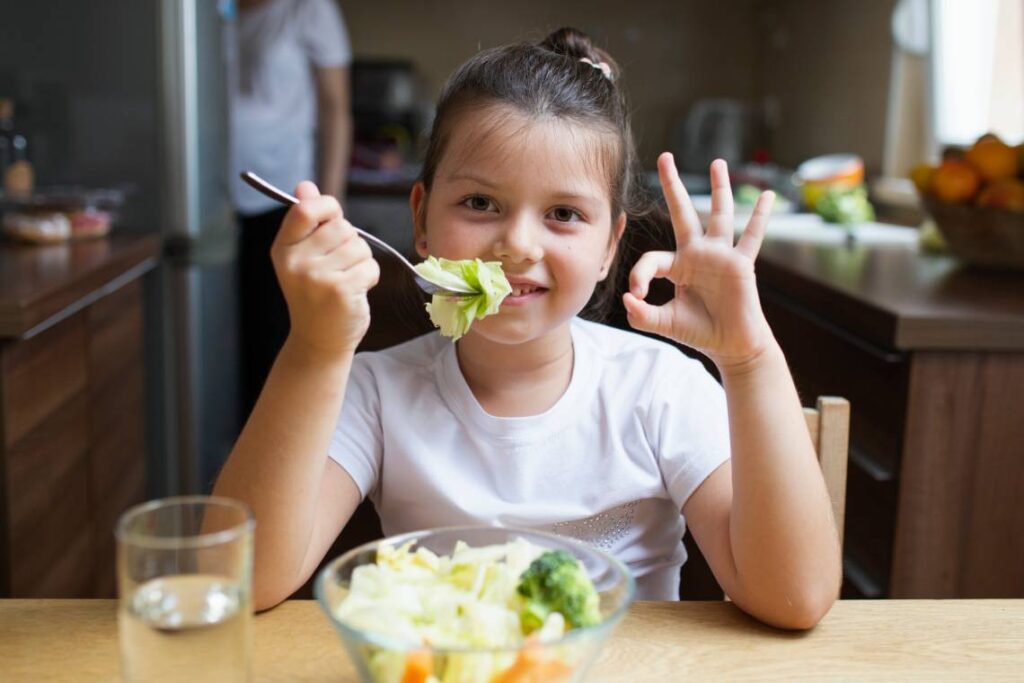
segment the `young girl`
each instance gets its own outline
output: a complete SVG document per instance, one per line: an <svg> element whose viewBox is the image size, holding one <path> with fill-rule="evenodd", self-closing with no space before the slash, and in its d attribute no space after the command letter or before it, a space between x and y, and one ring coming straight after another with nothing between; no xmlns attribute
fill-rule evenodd
<svg viewBox="0 0 1024 683"><path fill-rule="evenodd" d="M373 500L387 535L423 528L477 523L539 528L580 538L616 554L636 576L639 599L678 599L678 570L687 557L681 542L687 524L721 585L736 605L767 623L803 629L815 625L834 601L840 580L840 552L826 490L787 365L759 307L753 268L773 198L765 192L739 242L733 247L733 205L725 163L712 163L713 218L703 231L669 154L657 160L675 234L676 252L647 252L633 268L623 300L631 326L703 351L719 368L724 389L696 362L665 343L577 318L601 284L610 282L628 216L642 209L628 113L613 61L578 31L563 28L538 44L518 44L480 52L452 75L441 96L421 179L410 194L419 254L500 262L514 290L496 315L478 321L458 343L431 333L383 352L353 354L370 323L366 294L380 274L368 246L345 220L337 202L302 182L271 253L289 308L292 328L262 394L215 487L215 493L243 500L256 512L255 603L262 610L286 598L309 577L365 495ZM671 279L676 298L657 308L643 301L653 278Z"/></svg>

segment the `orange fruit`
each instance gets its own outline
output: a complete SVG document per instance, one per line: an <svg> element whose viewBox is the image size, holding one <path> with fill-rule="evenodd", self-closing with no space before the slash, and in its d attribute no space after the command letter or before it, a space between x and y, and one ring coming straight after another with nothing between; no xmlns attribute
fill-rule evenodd
<svg viewBox="0 0 1024 683"><path fill-rule="evenodd" d="M1018 152L994 136L990 137L984 137L967 150L964 155L967 162L974 166L984 180L991 182L1016 176L1018 169Z"/></svg>
<svg viewBox="0 0 1024 683"><path fill-rule="evenodd" d="M1024 181L1013 178L1008 178L993 183L984 188L978 197L977 204L982 207L996 208L1019 212L1024 212Z"/></svg>
<svg viewBox="0 0 1024 683"><path fill-rule="evenodd" d="M980 176L973 166L965 162L953 159L949 159L943 162L932 174L930 186L932 194L941 201L952 203L968 202L974 197L978 190L980 183Z"/></svg>
<svg viewBox="0 0 1024 683"><path fill-rule="evenodd" d="M917 189L922 194L930 193L930 189L935 167L927 164L918 164L911 169L909 176Z"/></svg>
<svg viewBox="0 0 1024 683"><path fill-rule="evenodd" d="M976 144L989 141L993 141L1002 142L1002 140L996 133L988 132L981 135L975 142Z"/></svg>

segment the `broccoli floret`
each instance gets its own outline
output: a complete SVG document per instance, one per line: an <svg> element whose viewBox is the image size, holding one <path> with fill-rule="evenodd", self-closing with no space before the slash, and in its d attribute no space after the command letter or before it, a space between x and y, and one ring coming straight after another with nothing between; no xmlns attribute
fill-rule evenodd
<svg viewBox="0 0 1024 683"><path fill-rule="evenodd" d="M601 619L599 608L599 597L589 577L580 563L569 552L558 550L546 552L536 559L521 575L517 591L524 599L520 614L524 632L528 634L540 628L550 612L560 612L571 629L597 624Z"/></svg>

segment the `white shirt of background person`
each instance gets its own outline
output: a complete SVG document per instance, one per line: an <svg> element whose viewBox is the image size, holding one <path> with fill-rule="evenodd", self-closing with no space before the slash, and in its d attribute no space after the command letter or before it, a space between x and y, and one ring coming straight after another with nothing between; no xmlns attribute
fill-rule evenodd
<svg viewBox="0 0 1024 683"><path fill-rule="evenodd" d="M323 193L343 197L351 143L351 119L348 69L353 55L342 15L334 0L238 0L237 20L228 26L228 60L231 128L231 187L234 206L242 214L257 214L276 208L275 202L251 190L237 176L243 170L253 170L273 184L291 190L300 179L315 179Z"/></svg>

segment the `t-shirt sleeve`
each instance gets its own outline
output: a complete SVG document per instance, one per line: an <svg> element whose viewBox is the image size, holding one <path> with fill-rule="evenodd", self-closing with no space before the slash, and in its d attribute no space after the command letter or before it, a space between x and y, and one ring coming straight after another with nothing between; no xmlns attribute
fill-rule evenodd
<svg viewBox="0 0 1024 683"><path fill-rule="evenodd" d="M301 38L303 47L314 67L330 67L347 66L352 60L352 51L343 17L339 8L334 0L306 0L301 17Z"/></svg>
<svg viewBox="0 0 1024 683"><path fill-rule="evenodd" d="M345 469L355 482L364 498L376 487L380 473L382 454L382 434L379 393L373 374L361 355L357 355L352 366L339 419L336 425L327 454Z"/></svg>
<svg viewBox="0 0 1024 683"><path fill-rule="evenodd" d="M667 491L680 511L693 492L720 466L731 457L727 408L724 390L700 362L673 350L672 354L679 358L666 358L656 370L651 402L649 432L653 437L655 450Z"/></svg>

